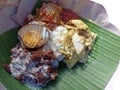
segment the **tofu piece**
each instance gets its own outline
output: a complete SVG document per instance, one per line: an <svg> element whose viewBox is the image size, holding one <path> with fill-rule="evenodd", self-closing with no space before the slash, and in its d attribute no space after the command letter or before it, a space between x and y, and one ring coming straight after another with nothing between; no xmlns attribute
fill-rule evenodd
<svg viewBox="0 0 120 90"><path fill-rule="evenodd" d="M82 36L80 36L76 33L72 36L72 40L73 46L75 49L75 53L73 53L72 58L68 60L65 60L65 61L67 64L68 68L72 68L80 59L81 58L84 56L85 48L85 44L84 46L85 40L86 39Z"/></svg>
<svg viewBox="0 0 120 90"><path fill-rule="evenodd" d="M83 36L79 36L76 32L72 37L72 42L76 52L78 55L82 52L85 46L84 47L85 38Z"/></svg>
<svg viewBox="0 0 120 90"><path fill-rule="evenodd" d="M65 61L67 65L67 66L69 69L73 67L74 67L75 64L79 61L80 57L75 53L74 53L71 59Z"/></svg>

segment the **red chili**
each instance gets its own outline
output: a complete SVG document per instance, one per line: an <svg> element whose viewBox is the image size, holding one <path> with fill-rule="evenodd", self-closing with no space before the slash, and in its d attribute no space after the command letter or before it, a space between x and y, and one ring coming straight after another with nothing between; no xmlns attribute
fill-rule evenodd
<svg viewBox="0 0 120 90"><path fill-rule="evenodd" d="M71 10L69 9L63 9L62 17L62 21L65 22L66 22L73 19L80 19L80 17L75 13Z"/></svg>

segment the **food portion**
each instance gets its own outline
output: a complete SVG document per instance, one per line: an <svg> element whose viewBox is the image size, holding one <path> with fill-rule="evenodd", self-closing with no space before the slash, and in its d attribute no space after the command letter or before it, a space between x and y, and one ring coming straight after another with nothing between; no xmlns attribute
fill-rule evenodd
<svg viewBox="0 0 120 90"><path fill-rule="evenodd" d="M68 9L64 9L61 7L52 3L47 3L49 4L43 4L41 8L37 9L36 14L37 15L29 15L29 16L25 21L25 26L21 27L18 33L19 44L11 50L11 60L10 64L6 65L4 65L5 69L15 78L21 82L29 84L33 86L43 87L46 86L47 82L53 80L55 80L56 76L58 76L58 71L57 69L59 65L59 62L62 62L66 63L67 67L70 69L75 66L77 62L85 63L87 60L88 54L92 48L96 38L97 34L96 34L90 30L88 26L83 22L80 20L79 16L72 11Z"/></svg>
<svg viewBox="0 0 120 90"><path fill-rule="evenodd" d="M49 41L50 34L48 29L43 25L29 24L30 25L26 25L21 28L18 32L18 35L21 42L23 44L28 48L38 48L42 46L43 44L47 43L48 39Z"/></svg>
<svg viewBox="0 0 120 90"><path fill-rule="evenodd" d="M41 8L39 9L37 9L36 16L35 15L35 20L40 21L46 22L47 23L60 24L61 22L61 18L62 8L61 7L51 3L47 3L49 4L43 4Z"/></svg>
<svg viewBox="0 0 120 90"><path fill-rule="evenodd" d="M45 86L47 82L51 80L55 80L55 78L58 74L57 71L58 61L55 56L51 50L49 50L45 52L44 52L41 50L33 51L29 51L25 49L21 48L21 46L17 46L11 50L11 62L9 66L11 75L22 82L27 83L33 86Z"/></svg>
<svg viewBox="0 0 120 90"><path fill-rule="evenodd" d="M65 55L65 59L63 60L67 65L70 69L71 68L79 61L83 63L86 62L87 56L92 47L94 42L97 35L97 34L94 33L90 31L89 27L80 20L70 20L70 21L63 25L64 26L59 26L53 31L51 36L52 42L52 48L51 48L57 56L61 54L61 55Z"/></svg>
<svg viewBox="0 0 120 90"><path fill-rule="evenodd" d="M80 16L79 16L71 10L69 9L65 9L64 7L63 12L61 16L62 16L62 21L66 23L67 22L70 20L76 19L80 19Z"/></svg>

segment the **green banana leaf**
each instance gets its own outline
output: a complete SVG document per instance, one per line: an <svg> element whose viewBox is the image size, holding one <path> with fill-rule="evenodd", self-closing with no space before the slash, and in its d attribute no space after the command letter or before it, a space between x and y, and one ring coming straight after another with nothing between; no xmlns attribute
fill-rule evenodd
<svg viewBox="0 0 120 90"><path fill-rule="evenodd" d="M12 29L8 31L1 35L0 36L0 80L3 84L8 90L28 90L32 89L39 90L103 90L115 71L117 67L118 63L120 59L120 37L104 29L85 19L82 19L90 28L92 31L98 34L98 36L93 48L89 54L88 61L88 62L84 64L78 63L75 66L75 67L69 70L64 63L61 62L59 67L58 68L58 72L59 74L55 81L50 81L45 88L36 88L28 86L16 80L7 72L3 69L2 64L5 64L10 62L10 50L18 43L17 34L18 28ZM38 1L41 2L41 0ZM36 6L38 6L37 4Z"/></svg>

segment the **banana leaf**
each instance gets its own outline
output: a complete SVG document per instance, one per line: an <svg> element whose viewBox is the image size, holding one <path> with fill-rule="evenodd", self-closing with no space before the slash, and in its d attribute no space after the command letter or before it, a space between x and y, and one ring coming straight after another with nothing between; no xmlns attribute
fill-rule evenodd
<svg viewBox="0 0 120 90"><path fill-rule="evenodd" d="M74 68L70 69L67 68L65 64L61 62L59 67L58 68L58 72L59 74L55 81L50 81L45 88L36 88L28 86L16 80L7 72L3 69L2 64L5 64L10 62L10 50L19 42L17 38L17 33L19 28L15 28L8 31L0 35L0 80L3 84L8 90L31 90L29 89L38 90L103 90L115 71L117 67L118 63L120 59L120 36L118 36L97 25L85 19L81 19L89 26L90 30L98 34L98 36L93 47L93 48L89 54L88 58L88 62L84 64L78 63L76 64ZM40 6L39 4L35 6L34 11L36 7ZM40 4L42 3L41 0L39 0Z"/></svg>

